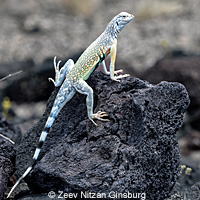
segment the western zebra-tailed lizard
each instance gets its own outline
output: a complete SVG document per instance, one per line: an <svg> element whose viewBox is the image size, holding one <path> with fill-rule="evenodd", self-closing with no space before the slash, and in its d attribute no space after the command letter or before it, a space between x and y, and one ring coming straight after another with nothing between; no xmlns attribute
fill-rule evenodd
<svg viewBox="0 0 200 200"><path fill-rule="evenodd" d="M52 109L45 125L44 129L41 134L38 145L35 151L33 158L32 163L18 180L12 188L7 197L8 198L12 192L22 179L30 172L34 165L39 155L41 148L52 125L55 119L59 112L66 103L73 97L76 92L87 95L86 101L87 109L87 113L90 120L96 125L96 124L92 119L96 119L104 121L108 121L108 119L102 118L108 115L104 112L98 111L97 113L93 113L93 91L91 87L85 82L93 71L94 71L102 61L104 71L112 80L119 81L118 79L129 76L128 74L117 76L113 75L123 71L122 70L114 71L115 67L115 63L117 47L117 36L120 31L135 17L127 12L121 12L111 20L103 33L87 48L79 58L75 64L70 58L60 70L59 67L60 61L56 64L56 58L54 58L55 76L55 81L51 78L48 79L53 82L56 88L57 87L61 86L54 102ZM107 71L104 60L110 52L111 57L110 68L110 72Z"/></svg>

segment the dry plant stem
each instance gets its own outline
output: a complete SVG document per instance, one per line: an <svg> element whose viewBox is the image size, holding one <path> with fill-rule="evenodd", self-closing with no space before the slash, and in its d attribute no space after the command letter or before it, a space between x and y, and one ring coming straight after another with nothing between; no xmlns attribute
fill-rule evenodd
<svg viewBox="0 0 200 200"><path fill-rule="evenodd" d="M5 80L9 78L18 74L22 73L22 70L19 71L12 74L10 74L5 77L1 79L0 78L0 82Z"/></svg>
<svg viewBox="0 0 200 200"><path fill-rule="evenodd" d="M14 144L16 143L12 141L12 140L5 136L1 134L0 135L0 136L7 140L13 144Z"/></svg>

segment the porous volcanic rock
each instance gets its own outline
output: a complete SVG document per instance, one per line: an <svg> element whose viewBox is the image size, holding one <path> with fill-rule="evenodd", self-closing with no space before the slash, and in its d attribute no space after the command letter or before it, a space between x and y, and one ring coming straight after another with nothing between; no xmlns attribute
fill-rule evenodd
<svg viewBox="0 0 200 200"><path fill-rule="evenodd" d="M180 154L177 139L175 134L182 124L184 114L189 104L189 99L188 94L185 88L182 84L176 83L162 82L157 85L152 85L137 78L130 77L122 79L120 83L111 80L100 72L95 72L87 81L94 91L94 111L107 111L109 122L96 121L97 127L88 119L86 109L85 100L85 96L77 93L74 98L64 106L54 123L45 142L37 163L32 171L25 179L31 189L38 193L42 193L50 191L59 191L78 193L87 191L97 193L105 193L108 199L111 191L118 193L145 193L147 199L163 199L169 196L169 193L177 180L180 169ZM47 103L47 108L41 120L31 129L25 134L17 153L16 166L16 174L21 175L30 163L40 135L50 111L57 93L58 89L55 89Z"/></svg>
<svg viewBox="0 0 200 200"><path fill-rule="evenodd" d="M182 83L186 88L190 97L191 103L187 111L188 111L190 120L192 127L198 130L200 130L200 89L199 84L200 86L200 56L198 55L187 54L181 51L174 51L171 55L167 55L156 63L156 64L149 69L138 75L139 77L148 81L151 83L156 84L163 80L167 81L176 82Z"/></svg>
<svg viewBox="0 0 200 200"><path fill-rule="evenodd" d="M175 186L175 188L172 195L170 196L171 197L165 200L180 200L184 199L191 200L199 200L200 198L200 182L196 182L194 185L186 189L181 191L181 190L176 188Z"/></svg>
<svg viewBox="0 0 200 200"><path fill-rule="evenodd" d="M5 191L6 190L10 175L13 173L13 168L15 156L15 151L14 146L11 142L4 138L5 137L0 136L0 199L2 199ZM4 118L0 116L0 133L4 136L5 136L9 138L18 143L21 137L21 133L19 129L15 127L11 124L7 122Z"/></svg>

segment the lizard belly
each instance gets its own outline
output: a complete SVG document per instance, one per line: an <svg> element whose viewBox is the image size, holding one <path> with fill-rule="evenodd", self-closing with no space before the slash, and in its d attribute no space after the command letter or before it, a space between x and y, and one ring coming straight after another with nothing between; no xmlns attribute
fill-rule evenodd
<svg viewBox="0 0 200 200"><path fill-rule="evenodd" d="M92 54L88 55L87 56L86 54L87 58L83 60L80 60L79 65L82 71L84 71L84 73L82 75L83 80L87 80L91 74L99 65L106 57L108 53L108 51L106 51L100 48L101 49L93 49Z"/></svg>
<svg viewBox="0 0 200 200"><path fill-rule="evenodd" d="M83 80L87 80L93 71L97 69L97 68L100 64L106 57L109 53L111 51L109 50L105 51L105 53L103 50L99 51L101 52L96 54L99 55L95 57L99 59L94 59L97 60L97 61L92 64L89 68L88 72L83 78Z"/></svg>
<svg viewBox="0 0 200 200"><path fill-rule="evenodd" d="M87 80L93 71L98 67L100 63L98 61L89 71L83 78L83 80Z"/></svg>

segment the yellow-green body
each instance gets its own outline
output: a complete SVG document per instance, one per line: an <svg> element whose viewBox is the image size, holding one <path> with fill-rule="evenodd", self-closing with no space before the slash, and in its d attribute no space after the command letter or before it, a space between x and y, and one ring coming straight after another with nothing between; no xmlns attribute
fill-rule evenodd
<svg viewBox="0 0 200 200"><path fill-rule="evenodd" d="M113 43L115 42L116 38L113 38L109 36L106 32L103 32L88 48L84 51L75 64L75 65L69 72L66 78L69 80L71 80L75 81L80 79L87 80L90 75L106 57L110 52L110 49Z"/></svg>

